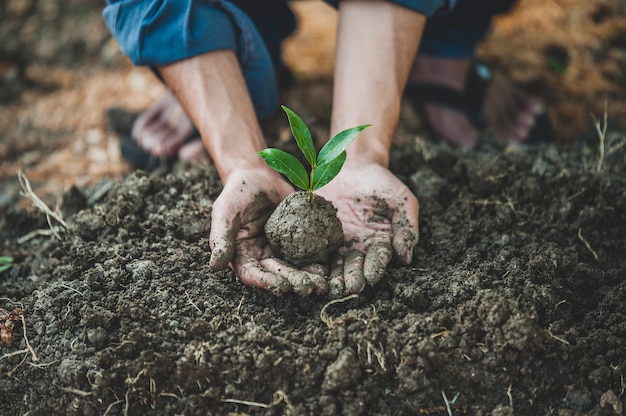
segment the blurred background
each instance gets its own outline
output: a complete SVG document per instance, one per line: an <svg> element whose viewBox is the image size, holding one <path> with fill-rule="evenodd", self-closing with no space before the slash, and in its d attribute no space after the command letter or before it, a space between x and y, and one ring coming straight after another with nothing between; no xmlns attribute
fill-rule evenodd
<svg viewBox="0 0 626 416"><path fill-rule="evenodd" d="M0 208L18 200L17 170L23 169L41 194L54 194L72 185L87 186L107 177L118 177L131 169L120 157L118 135L107 125L106 110L115 106L137 113L162 96L164 89L148 69L132 67L110 35L101 17L104 1L84 0L5 0L0 3ZM552 123L556 143L571 143L593 135L593 116L602 117L607 105L611 128L623 131L626 118L626 2L618 0L521 0L511 13L498 18L488 37L476 53L478 59L505 72L519 84L542 96ZM329 85L333 67L334 42L337 19L336 11L319 0L291 2L299 22L297 31L284 43L284 60L300 82L318 80ZM330 98L328 88L309 94L307 106L328 106Z"/></svg>

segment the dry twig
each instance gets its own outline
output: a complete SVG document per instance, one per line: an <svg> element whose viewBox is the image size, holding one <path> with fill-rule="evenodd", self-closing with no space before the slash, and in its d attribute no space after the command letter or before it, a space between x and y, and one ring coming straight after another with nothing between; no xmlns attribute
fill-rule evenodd
<svg viewBox="0 0 626 416"><path fill-rule="evenodd" d="M578 237L583 243L593 256L595 260L598 260L599 258L598 254L596 252L591 246L589 242L582 236L582 232L581 228L579 228L578 233Z"/></svg>
<svg viewBox="0 0 626 416"><path fill-rule="evenodd" d="M329 327L327 328L331 328L333 327L333 323L331 318L329 318L327 312L326 314L326 309L332 305L339 303L341 303L352 299L358 297L358 295L357 294L353 294L343 298L331 300L323 306L320 312L320 317L323 322Z"/></svg>
<svg viewBox="0 0 626 416"><path fill-rule="evenodd" d="M601 172L605 156L605 142L608 125L608 104L605 100L605 107L604 114L602 122L593 114L594 124L596 131L598 135L599 143L599 156L596 169L596 172Z"/></svg>
<svg viewBox="0 0 626 416"><path fill-rule="evenodd" d="M25 174L20 170L18 173L18 179L23 191L23 195L29 197L36 207L40 210L45 213L48 224L50 228L56 237L60 240L60 236L52 224L52 219L56 220L63 228L67 228L67 225L61 216L61 215L51 210L33 191L29 181Z"/></svg>

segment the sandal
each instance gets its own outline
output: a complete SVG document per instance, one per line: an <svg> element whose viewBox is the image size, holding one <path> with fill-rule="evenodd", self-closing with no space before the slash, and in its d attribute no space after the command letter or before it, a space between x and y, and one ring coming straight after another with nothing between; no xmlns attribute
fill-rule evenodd
<svg viewBox="0 0 626 416"><path fill-rule="evenodd" d="M105 115L109 128L119 135L120 139L120 148L122 157L132 166L136 169L151 171L164 167L167 169L171 169L177 160L176 155L168 158L160 157L156 157L144 149L133 139L131 134L133 125L139 114L130 112L122 108L114 107L106 110ZM198 133L190 135L189 140L197 138Z"/></svg>
<svg viewBox="0 0 626 416"><path fill-rule="evenodd" d="M434 141L439 142L444 141L436 132L425 110L425 105L439 105L453 109L465 115L469 122L478 130L485 130L487 127L483 117L482 111L486 93L490 78L489 68L479 63L474 63L469 73L464 93L444 85L429 83L415 83L407 85L404 92L405 97L419 115L427 131ZM552 136L552 128L547 114L543 113L536 117L534 126L523 144L535 144L550 141Z"/></svg>

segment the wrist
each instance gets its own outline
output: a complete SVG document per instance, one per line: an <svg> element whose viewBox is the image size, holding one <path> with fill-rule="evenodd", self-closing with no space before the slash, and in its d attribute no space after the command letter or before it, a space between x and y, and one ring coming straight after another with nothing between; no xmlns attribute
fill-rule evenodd
<svg viewBox="0 0 626 416"><path fill-rule="evenodd" d="M390 140L380 136L378 132L374 131L367 131L373 128L371 127L362 132L347 149L347 156L345 164L349 165L360 165L375 164L383 167L388 168L390 155Z"/></svg>
<svg viewBox="0 0 626 416"><path fill-rule="evenodd" d="M246 133L244 129L233 132L231 128L219 129L214 128L209 135L202 135L203 141L216 167L219 177L224 184L232 174L244 170L265 170L269 168L257 153L259 151L267 147L261 133Z"/></svg>

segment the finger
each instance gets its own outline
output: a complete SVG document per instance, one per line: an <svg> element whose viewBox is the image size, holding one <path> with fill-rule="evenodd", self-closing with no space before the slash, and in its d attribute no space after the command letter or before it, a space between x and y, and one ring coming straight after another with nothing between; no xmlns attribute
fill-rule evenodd
<svg viewBox="0 0 626 416"><path fill-rule="evenodd" d="M328 267L322 264L317 263L313 263L313 264L306 265L302 267L302 270L306 271L313 274L321 276L328 276L329 272Z"/></svg>
<svg viewBox="0 0 626 416"><path fill-rule="evenodd" d="M392 244L394 250L400 262L407 265L411 263L413 254L413 248L417 245L419 238L419 205L416 198L408 198L403 204L397 207L392 217L392 231L393 235Z"/></svg>
<svg viewBox="0 0 626 416"><path fill-rule="evenodd" d="M363 272L364 261L365 255L359 251L351 251L346 256L344 266L344 281L347 292L351 294L355 293L359 293L365 288L365 278Z"/></svg>
<svg viewBox="0 0 626 416"><path fill-rule="evenodd" d="M269 291L277 295L281 295L287 292L291 289L291 285L281 276L268 270L256 261L248 261L244 263L240 263L236 261L233 265L235 272L239 277L242 283L249 286L259 287Z"/></svg>
<svg viewBox="0 0 626 416"><path fill-rule="evenodd" d="M209 238L209 242L211 249L211 255L209 263L209 269L214 272L226 268L233 258L235 251L235 240L240 224L239 215L237 215L233 221L224 221L214 203L213 209L211 230Z"/></svg>
<svg viewBox="0 0 626 416"><path fill-rule="evenodd" d="M279 275L290 284L294 292L301 296L307 296L313 293L320 294L327 293L329 288L328 283L323 276L318 275L301 270L295 268L275 258L268 258L260 261L261 265L269 271Z"/></svg>
<svg viewBox="0 0 626 416"><path fill-rule="evenodd" d="M344 275L344 259L341 255L337 254L334 258L331 264L331 270L329 278L330 294L330 298L340 298L346 295Z"/></svg>
<svg viewBox="0 0 626 416"><path fill-rule="evenodd" d="M312 280L315 284L316 290L316 294L321 295L326 294L329 290L330 287L328 278L329 274L328 266L323 265L318 263L314 263L302 267L302 270L309 273Z"/></svg>
<svg viewBox="0 0 626 416"><path fill-rule="evenodd" d="M365 281L372 286L378 283L383 277L385 270L393 255L393 250L391 244L384 242L376 242L369 246L365 256L363 270Z"/></svg>

